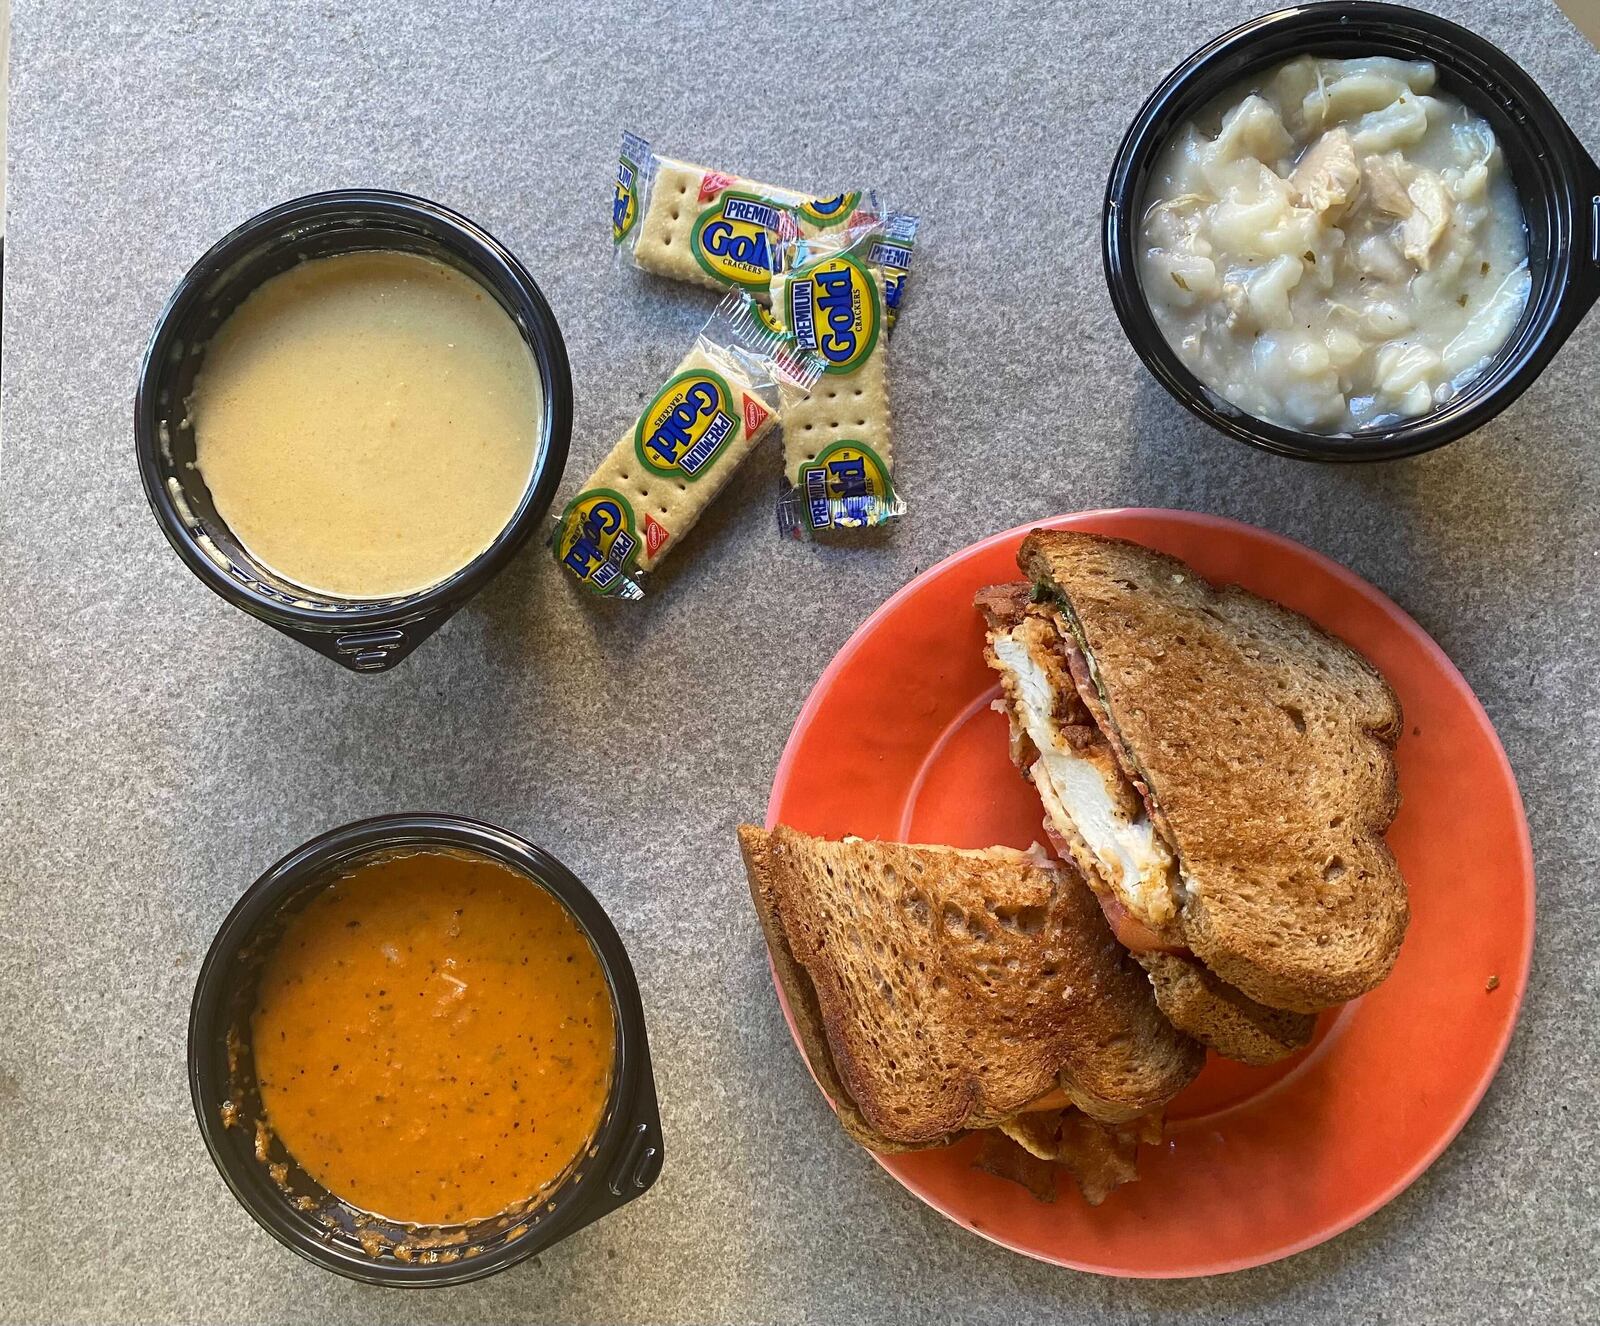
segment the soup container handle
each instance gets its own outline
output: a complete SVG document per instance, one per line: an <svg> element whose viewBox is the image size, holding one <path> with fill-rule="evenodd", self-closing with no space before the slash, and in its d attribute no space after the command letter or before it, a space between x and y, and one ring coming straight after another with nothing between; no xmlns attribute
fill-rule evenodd
<svg viewBox="0 0 1600 1326"><path fill-rule="evenodd" d="M452 615L452 611L435 609L408 621L372 627L354 627L348 630L315 629L269 620L269 625L344 667L359 673L379 672L394 667L434 633Z"/></svg>
<svg viewBox="0 0 1600 1326"><path fill-rule="evenodd" d="M621 1150L621 1157L607 1178L607 1190L612 1200L610 1209L614 1209L649 1189L660 1175L663 1161L663 1148L659 1120L653 1097L641 1103L649 1117L637 1117L629 1131L628 1139Z"/></svg>
<svg viewBox="0 0 1600 1326"><path fill-rule="evenodd" d="M1570 327L1575 328L1600 297L1600 167L1573 135L1573 145L1585 183L1582 191L1588 197L1581 209L1578 228L1579 253L1583 260L1580 265L1579 297L1575 302Z"/></svg>
<svg viewBox="0 0 1600 1326"><path fill-rule="evenodd" d="M607 1170L600 1178L601 1189L591 1200L592 1204L577 1211L567 1233L593 1223L642 1195L652 1187L662 1172L664 1149L657 1098L647 1044L641 1036L635 1043L635 1052L639 1058L631 1102L618 1108L633 1121L617 1142Z"/></svg>
<svg viewBox="0 0 1600 1326"><path fill-rule="evenodd" d="M357 672L380 671L393 666L407 655L442 623L442 618L431 618L415 622L377 629L356 630L335 634L326 634L322 640L312 642L314 647L348 668Z"/></svg>

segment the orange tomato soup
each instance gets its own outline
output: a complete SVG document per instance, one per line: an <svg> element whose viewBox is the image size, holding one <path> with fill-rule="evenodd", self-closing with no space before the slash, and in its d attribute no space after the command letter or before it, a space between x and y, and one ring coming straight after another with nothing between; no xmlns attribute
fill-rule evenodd
<svg viewBox="0 0 1600 1326"><path fill-rule="evenodd" d="M495 861L427 851L364 864L323 890L289 924L263 969L251 1027L255 1068L268 1124L304 1171L348 1204L397 1222L434 1225L462 1223L492 1216L541 1192L593 1140L609 1095L615 1032L609 987L589 941L562 904L528 879Z"/></svg>

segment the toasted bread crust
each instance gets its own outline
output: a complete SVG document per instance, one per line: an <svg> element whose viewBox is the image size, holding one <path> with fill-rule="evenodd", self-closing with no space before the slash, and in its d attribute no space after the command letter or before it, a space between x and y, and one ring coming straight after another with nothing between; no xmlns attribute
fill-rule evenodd
<svg viewBox="0 0 1600 1326"><path fill-rule="evenodd" d="M1178 560L1125 541L1074 532L1036 530L1024 540L1018 560L1026 575L1059 596L1091 662L1116 743L1134 759L1169 829L1189 886L1181 917L1188 946L1216 975L1269 1007L1309 1013L1355 997L1381 982L1395 961L1408 919L1406 888L1382 835L1398 809L1393 749L1403 725L1398 700L1369 662L1300 615L1236 587L1214 588Z"/></svg>
<svg viewBox="0 0 1600 1326"><path fill-rule="evenodd" d="M839 1077L825 1034L823 1018L811 978L793 956L775 912L757 881L766 874L769 839L763 832L747 825L740 828L738 834L754 904L767 944L775 973L782 987L809 1066L846 1133L861 1146L883 1154L948 1145L960 1135L959 1131L913 1145L899 1143L876 1132L864 1118Z"/></svg>
<svg viewBox="0 0 1600 1326"><path fill-rule="evenodd" d="M829 842L780 827L769 833L748 824L738 831L754 900L810 1061L850 1135L873 1149L938 1145L963 1129L993 1126L1059 1085L1079 1109L1110 1122L1137 1116L1165 1102L1199 1071L1204 1051L1160 1016L1147 980L1113 939L1096 902L1074 870L1053 868L1007 848L984 852L872 842Z"/></svg>
<svg viewBox="0 0 1600 1326"><path fill-rule="evenodd" d="M1270 1008L1255 1001L1211 972L1201 962L1187 955L1151 952L1134 954L1150 978L1158 1005L1173 1025L1223 1057L1254 1065L1265 1065L1283 1059L1308 1043L1315 1029L1315 1015Z"/></svg>
<svg viewBox="0 0 1600 1326"><path fill-rule="evenodd" d="M987 586L978 590L974 596L974 604L989 630L1007 630L1019 624L1025 616L1032 599L1032 590L1029 582L1021 580Z"/></svg>

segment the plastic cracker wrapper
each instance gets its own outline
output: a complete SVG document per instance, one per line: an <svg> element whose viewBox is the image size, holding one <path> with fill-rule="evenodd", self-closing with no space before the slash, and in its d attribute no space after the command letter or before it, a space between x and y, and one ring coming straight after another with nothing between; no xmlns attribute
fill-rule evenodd
<svg viewBox="0 0 1600 1326"><path fill-rule="evenodd" d="M773 328L749 295L730 291L721 301L685 357L559 516L551 541L556 557L584 586L597 593L632 599L644 596L641 581L675 549L755 446L777 425L787 402L800 399L820 378L823 365L817 357L799 351Z"/></svg>
<svg viewBox="0 0 1600 1326"><path fill-rule="evenodd" d="M887 238L884 222L875 219L847 231L838 241L797 242L791 267L774 278L772 318L792 339L797 350L818 355L824 362L823 377L807 395L789 405L784 417L784 474L778 502L779 529L794 538L863 530L887 523L905 510L893 484L893 453L887 367L888 281L883 267L872 264L871 255Z"/></svg>
<svg viewBox="0 0 1600 1326"><path fill-rule="evenodd" d="M773 275L780 270L785 252L799 238L822 235L880 211L876 195L870 190L849 191L823 198L655 155L645 139L624 133L613 198L612 235L617 254L629 256L637 267L667 277L716 288L742 289L765 303Z"/></svg>
<svg viewBox="0 0 1600 1326"><path fill-rule="evenodd" d="M882 271L885 285L886 329L892 333L910 276L916 236L920 223L918 215L904 213L890 213L885 220L883 233L875 238L868 249L868 263Z"/></svg>

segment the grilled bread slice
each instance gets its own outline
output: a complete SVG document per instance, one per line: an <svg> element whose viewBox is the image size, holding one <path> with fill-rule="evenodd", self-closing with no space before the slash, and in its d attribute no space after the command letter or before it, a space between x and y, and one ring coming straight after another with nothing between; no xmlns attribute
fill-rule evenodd
<svg viewBox="0 0 1600 1326"><path fill-rule="evenodd" d="M1315 1031L1316 1015L1272 1008L1253 1000L1220 978L1191 955L1151 951L1133 955L1150 978L1158 1006L1174 1025L1220 1055L1250 1065L1264 1065L1281 1060L1307 1044Z"/></svg>
<svg viewBox="0 0 1600 1326"><path fill-rule="evenodd" d="M1180 925L1187 945L1213 973L1266 1006L1309 1013L1354 998L1379 984L1396 960L1409 916L1405 884L1382 836L1399 808L1393 753L1403 722L1398 701L1384 679L1363 657L1298 614L1237 587L1215 588L1179 560L1122 540L1075 532L1036 530L1025 539L1017 560L1040 596L1050 601L1087 668L1078 688L1179 860Z"/></svg>
<svg viewBox="0 0 1600 1326"><path fill-rule="evenodd" d="M1167 870L1176 870L1169 850L1141 846L1141 835L1164 844L1164 835L1150 822L1145 806L1077 692L1050 610L1033 604L1030 585L1020 582L981 589L975 600L989 630L988 661L1001 676L1013 759L1035 786L1046 809L1046 828L1062 853L1074 861L1120 923L1115 928L1149 975L1159 1007L1176 1027L1224 1057L1258 1065L1283 1058L1307 1043L1314 1029L1313 1016L1265 1007L1218 979L1189 953L1174 909L1158 918L1147 912L1130 928L1121 896L1136 904L1117 877L1141 851L1157 856ZM1100 799L1113 814L1100 814L1091 828L1100 850L1089 845L1061 794L1058 779L1063 760L1082 764L1078 778L1099 779L1105 789ZM1119 834L1105 840L1105 830L1120 825ZM1053 754L1041 767L1040 746ZM1138 893L1145 886L1137 879L1129 887ZM1034 655L1036 666L1018 652ZM1028 695L1029 686L1044 693Z"/></svg>
<svg viewBox="0 0 1600 1326"><path fill-rule="evenodd" d="M938 1146L965 1129L993 1127L1046 1097L1065 1100L1104 1122L1130 1120L1162 1105L1200 1071L1204 1051L1161 1016L1144 974L1114 939L1087 886L1072 868L1005 847L978 851L855 840L827 841L781 826L770 832L746 824L738 830L753 900L809 1060L849 1135L874 1150Z"/></svg>

